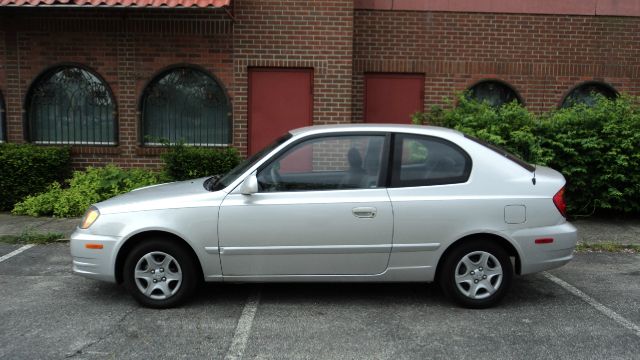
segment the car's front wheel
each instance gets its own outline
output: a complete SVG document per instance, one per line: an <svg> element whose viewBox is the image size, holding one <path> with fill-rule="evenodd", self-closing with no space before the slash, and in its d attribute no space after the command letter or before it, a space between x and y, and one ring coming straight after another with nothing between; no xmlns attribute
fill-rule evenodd
<svg viewBox="0 0 640 360"><path fill-rule="evenodd" d="M198 283L198 271L194 264L196 260L192 258L191 254L178 244L168 239L155 239L145 241L134 247L125 260L124 267L123 281L124 285L134 298L142 305L154 308L168 308L176 306L182 303L192 295Z"/></svg>
<svg viewBox="0 0 640 360"><path fill-rule="evenodd" d="M474 308L488 308L498 303L504 296L510 286L513 272L513 268L507 252L500 246L492 242L484 240L478 240L465 243L453 249L445 259L440 271L439 281L444 293L453 300L465 307Z"/></svg>

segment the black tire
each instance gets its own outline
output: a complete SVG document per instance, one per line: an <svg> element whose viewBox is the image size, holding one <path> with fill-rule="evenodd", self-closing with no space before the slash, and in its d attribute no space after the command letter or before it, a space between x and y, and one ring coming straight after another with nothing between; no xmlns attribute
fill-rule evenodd
<svg viewBox="0 0 640 360"><path fill-rule="evenodd" d="M513 267L508 254L499 244L486 240L471 240L458 246L448 253L439 271L438 279L443 292L452 300L464 307L477 309L491 307L500 302L510 287L513 275ZM486 257L487 269L481 266L481 259L484 253L490 255ZM465 261L474 263L474 268L468 269L462 259L468 256ZM461 275L460 286L456 280L456 270ZM501 277L494 275L497 270L501 270ZM473 282L481 284L472 289ZM492 294L488 285L496 289ZM499 264L499 269L496 265L496 259ZM477 267L474 260L478 260ZM469 295L475 292L475 296Z"/></svg>
<svg viewBox="0 0 640 360"><path fill-rule="evenodd" d="M123 284L136 301L145 307L156 308L169 308L178 306L186 301L192 296L201 280L200 273L192 254L180 244L171 239L150 239L142 242L134 247L126 257L123 269ZM136 280L135 274L136 266L143 270L148 261L142 258L151 254L154 260L166 260L170 262L167 267L167 276L158 278L161 274L155 271L155 267L161 267L164 273L164 266L156 262L153 267L153 274L149 273L149 277L158 282L164 282L166 286L165 290L156 289L148 296L143 293L140 287L155 286L143 279ZM181 274L181 280L169 279L177 274ZM169 257L163 256L162 254L168 255Z"/></svg>

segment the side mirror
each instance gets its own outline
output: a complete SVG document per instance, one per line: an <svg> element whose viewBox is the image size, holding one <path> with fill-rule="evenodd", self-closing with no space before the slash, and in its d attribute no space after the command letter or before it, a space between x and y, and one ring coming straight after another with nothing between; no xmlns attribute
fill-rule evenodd
<svg viewBox="0 0 640 360"><path fill-rule="evenodd" d="M254 172L246 178L243 182L240 187L240 193L244 195L249 195L254 194L258 192L258 183L257 179L256 172Z"/></svg>

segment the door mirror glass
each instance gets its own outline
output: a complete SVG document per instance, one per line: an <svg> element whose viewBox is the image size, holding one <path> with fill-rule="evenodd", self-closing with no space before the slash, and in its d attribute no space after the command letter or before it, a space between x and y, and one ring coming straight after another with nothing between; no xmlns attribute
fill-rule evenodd
<svg viewBox="0 0 640 360"><path fill-rule="evenodd" d="M241 185L240 190L240 192L244 195L249 195L254 194L258 192L258 182L257 180L256 173L254 172L246 178Z"/></svg>

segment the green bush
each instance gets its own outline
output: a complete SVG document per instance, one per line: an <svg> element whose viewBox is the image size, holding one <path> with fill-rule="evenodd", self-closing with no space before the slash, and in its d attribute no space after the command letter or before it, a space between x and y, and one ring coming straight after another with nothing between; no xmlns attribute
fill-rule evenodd
<svg viewBox="0 0 640 360"><path fill-rule="evenodd" d="M53 181L62 181L70 175L70 152L69 148L42 147L29 144L0 144L0 210L10 210L14 204L20 201L27 196L44 191Z"/></svg>
<svg viewBox="0 0 640 360"><path fill-rule="evenodd" d="M91 204L102 201L114 196L127 192L136 188L155 184L161 181L159 174L145 170L137 169L124 170L112 165L108 165L102 168L88 168L84 171L75 171L72 178L66 181L69 186L65 188L58 182L51 183L45 192L35 196L29 196L15 206L12 213L18 215L72 217L81 216Z"/></svg>
<svg viewBox="0 0 640 360"><path fill-rule="evenodd" d="M540 145L540 141L535 132L539 124L535 115L516 102L512 102L499 107L492 106L485 102L479 102L471 99L465 95L460 95L457 100L456 106L447 110L437 107L433 107L430 113L418 113L413 116L414 123L425 124L454 128L464 133L487 141L503 148L524 159L539 161L544 158L544 152Z"/></svg>
<svg viewBox="0 0 640 360"><path fill-rule="evenodd" d="M582 104L545 114L541 118L539 132L542 147L548 153L546 164L562 172L567 179L567 200L574 214L590 214L596 211L631 214L640 212L640 103L638 98L623 96L613 101L600 96L592 107Z"/></svg>
<svg viewBox="0 0 640 360"><path fill-rule="evenodd" d="M236 148L223 148L219 149L213 148L204 148L187 146L183 144L171 145L169 150L161 156L165 163L164 170L167 177L176 181L226 173L238 164L241 160Z"/></svg>
<svg viewBox="0 0 640 360"><path fill-rule="evenodd" d="M612 100L600 96L592 107L581 104L539 115L530 112L520 104L514 102L500 107L495 107L469 99L467 95L460 95L455 106L445 109L435 106L430 112L414 114L414 123L424 123L453 128L500 146L532 163L549 166L563 173L567 180L567 190L566 194L569 213L575 215L588 215L597 211L621 214L640 214L640 124L640 103L638 98L622 96Z"/></svg>

